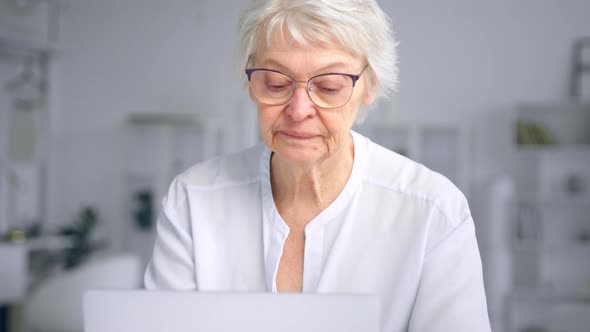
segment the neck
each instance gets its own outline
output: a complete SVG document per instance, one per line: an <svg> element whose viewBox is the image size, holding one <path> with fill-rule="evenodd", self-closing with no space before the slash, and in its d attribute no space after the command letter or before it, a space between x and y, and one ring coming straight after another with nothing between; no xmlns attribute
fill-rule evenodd
<svg viewBox="0 0 590 332"><path fill-rule="evenodd" d="M282 214L288 210L298 209L303 206L307 210L311 209L315 211L314 216L329 206L338 196L345 186L351 174L354 160L354 144L351 136L346 145L337 151L320 160L304 164L292 162L283 158L279 155L273 153L271 160L271 181L274 200L278 210Z"/></svg>

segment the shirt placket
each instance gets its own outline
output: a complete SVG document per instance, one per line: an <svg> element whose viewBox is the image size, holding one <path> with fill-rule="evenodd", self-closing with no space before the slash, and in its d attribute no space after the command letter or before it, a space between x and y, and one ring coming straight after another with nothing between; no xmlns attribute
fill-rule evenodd
<svg viewBox="0 0 590 332"><path fill-rule="evenodd" d="M306 239L305 240L304 262L303 281L303 292L314 292L316 291L321 272L323 255L324 241L324 229L323 225L314 224L316 225L309 224L313 227L306 227L305 232Z"/></svg>

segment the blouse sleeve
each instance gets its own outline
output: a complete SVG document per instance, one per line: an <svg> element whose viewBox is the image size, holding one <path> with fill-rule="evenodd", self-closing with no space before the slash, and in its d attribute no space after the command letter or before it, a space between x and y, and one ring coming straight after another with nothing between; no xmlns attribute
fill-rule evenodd
<svg viewBox="0 0 590 332"><path fill-rule="evenodd" d="M426 331L483 332L491 331L488 315L483 280L481 261L472 218L470 216L446 235L427 252L424 261L423 271L409 327L410 332Z"/></svg>
<svg viewBox="0 0 590 332"><path fill-rule="evenodd" d="M190 221L188 216L178 209L178 192L174 190L176 180L174 181L167 197L164 201L163 210L160 215L157 222L157 235L153 251L153 255L145 273L144 282L145 288L150 289L160 289L191 290L197 288L195 272L195 266L193 250L193 242L190 232ZM185 205L185 200L181 199L180 205Z"/></svg>

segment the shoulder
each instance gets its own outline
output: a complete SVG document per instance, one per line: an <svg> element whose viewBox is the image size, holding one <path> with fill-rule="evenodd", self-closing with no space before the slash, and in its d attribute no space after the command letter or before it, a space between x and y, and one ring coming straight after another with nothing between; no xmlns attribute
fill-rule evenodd
<svg viewBox="0 0 590 332"><path fill-rule="evenodd" d="M233 153L213 158L194 165L176 177L176 181L188 186L205 189L210 189L219 187L230 186L259 179L259 169L261 157L265 147L261 143L255 146Z"/></svg>
<svg viewBox="0 0 590 332"><path fill-rule="evenodd" d="M364 174L364 184L378 188L384 192L388 192L405 201L430 210L433 214L438 214L444 223L448 223L451 228L457 226L470 216L467 200L461 191L447 178L443 175L430 169L423 165L397 153L387 149L367 139L366 170Z"/></svg>
<svg viewBox="0 0 590 332"><path fill-rule="evenodd" d="M259 144L255 146L233 153L212 158L196 164L175 177L170 185L168 192L164 200L164 206L177 206L186 200L188 196L193 195L199 192L209 192L223 190L229 188L252 183L259 181L260 175L260 166L261 158L265 148L263 144Z"/></svg>

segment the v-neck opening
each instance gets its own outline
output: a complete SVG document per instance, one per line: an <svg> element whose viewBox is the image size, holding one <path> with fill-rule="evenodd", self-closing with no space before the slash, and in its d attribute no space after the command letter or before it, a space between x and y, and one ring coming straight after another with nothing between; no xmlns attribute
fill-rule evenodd
<svg viewBox="0 0 590 332"><path fill-rule="evenodd" d="M303 282L303 292L314 290L317 285L321 271L323 251L324 230L325 226L347 207L357 191L362 181L362 170L365 159L366 148L361 145L365 143L360 135L351 130L354 147L354 153L352 170L344 187L333 202L310 221L305 227L305 238ZM267 286L272 292L277 292L276 283L276 276L285 241L290 231L288 226L278 211L272 192L272 188L270 176L270 166L272 151L266 146L261 156L260 173L262 206L264 222L265 251L268 255L265 258ZM276 250L268 250L270 246Z"/></svg>

